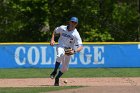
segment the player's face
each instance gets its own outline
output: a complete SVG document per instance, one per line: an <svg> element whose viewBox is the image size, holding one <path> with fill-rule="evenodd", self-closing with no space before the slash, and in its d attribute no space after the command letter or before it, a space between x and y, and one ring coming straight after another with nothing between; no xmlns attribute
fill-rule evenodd
<svg viewBox="0 0 140 93"><path fill-rule="evenodd" d="M77 25L77 22L71 21L69 22L72 23L70 24Z"/></svg>
<svg viewBox="0 0 140 93"><path fill-rule="evenodd" d="M77 26L77 22L71 21L69 23L72 27L76 27Z"/></svg>

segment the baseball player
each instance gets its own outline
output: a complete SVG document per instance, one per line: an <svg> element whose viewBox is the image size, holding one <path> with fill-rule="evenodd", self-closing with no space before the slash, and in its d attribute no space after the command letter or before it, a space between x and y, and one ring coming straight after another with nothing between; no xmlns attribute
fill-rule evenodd
<svg viewBox="0 0 140 93"><path fill-rule="evenodd" d="M60 36L58 40L58 44L56 48L57 54L57 56L55 66L53 71L50 75L51 80L52 79L55 78L55 81L54 86L59 86L59 79L63 74L65 72L68 70L68 67L71 55L76 54L74 53L79 52L81 51L83 47L81 38L78 31L77 31L76 27L78 23L78 18L76 17L71 17L70 21L69 21L68 25L64 26L66 25L62 25L60 26L55 28L54 32L53 32L50 44L52 47L55 43L54 39L55 35L56 34L60 34ZM57 72L58 69L60 65L61 62L62 64L62 66L58 73Z"/></svg>

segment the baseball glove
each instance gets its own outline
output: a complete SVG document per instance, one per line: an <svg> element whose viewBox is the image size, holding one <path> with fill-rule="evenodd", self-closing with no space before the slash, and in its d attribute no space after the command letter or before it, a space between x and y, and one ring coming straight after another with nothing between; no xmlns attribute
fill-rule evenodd
<svg viewBox="0 0 140 93"><path fill-rule="evenodd" d="M65 53L65 55L73 55L75 53L73 49L69 47L65 47L64 49Z"/></svg>

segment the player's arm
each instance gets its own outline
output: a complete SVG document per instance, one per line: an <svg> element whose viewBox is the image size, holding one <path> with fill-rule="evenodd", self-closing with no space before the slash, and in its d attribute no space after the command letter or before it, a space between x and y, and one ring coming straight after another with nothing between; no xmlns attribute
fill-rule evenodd
<svg viewBox="0 0 140 93"><path fill-rule="evenodd" d="M81 46L80 46L74 51L76 52L80 52L83 48L82 44Z"/></svg>
<svg viewBox="0 0 140 93"><path fill-rule="evenodd" d="M50 43L50 44L52 47L55 43L55 39L54 41L55 35L55 31L53 31Z"/></svg>
<svg viewBox="0 0 140 93"><path fill-rule="evenodd" d="M60 31L64 31L63 30L61 27L60 25L60 27L56 27L52 34L51 41L50 40L50 44L52 47L55 43L55 36L56 36L62 32Z"/></svg>
<svg viewBox="0 0 140 93"><path fill-rule="evenodd" d="M76 48L75 52L80 52L83 48L82 40L79 34L80 33L77 33L76 38L76 45L78 45L77 50Z"/></svg>

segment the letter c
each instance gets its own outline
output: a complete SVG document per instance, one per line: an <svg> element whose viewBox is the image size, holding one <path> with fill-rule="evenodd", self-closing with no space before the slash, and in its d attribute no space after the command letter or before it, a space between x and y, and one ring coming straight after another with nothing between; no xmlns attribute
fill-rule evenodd
<svg viewBox="0 0 140 93"><path fill-rule="evenodd" d="M19 56L23 54L21 54L22 51L25 55L25 48L23 47L18 47L15 52L15 60L18 65L24 65L26 61L25 57L24 59L23 56ZM22 59L22 60L21 61L21 59Z"/></svg>

